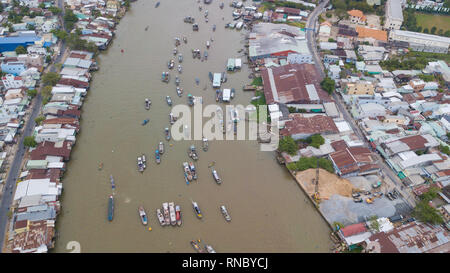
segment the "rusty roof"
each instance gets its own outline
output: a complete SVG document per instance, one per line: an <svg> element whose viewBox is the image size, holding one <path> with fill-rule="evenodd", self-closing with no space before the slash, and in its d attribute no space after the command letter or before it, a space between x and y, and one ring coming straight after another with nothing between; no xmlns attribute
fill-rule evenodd
<svg viewBox="0 0 450 273"><path fill-rule="evenodd" d="M377 40L386 42L387 40L387 32L382 30L373 29L362 27L357 26L356 29L357 34L358 32L358 38L373 38Z"/></svg>
<svg viewBox="0 0 450 273"><path fill-rule="evenodd" d="M332 118L328 117L329 116L316 115L312 117L304 117L299 114L292 114L290 115L293 119L285 123L285 127L280 134L286 135L305 134L311 134L334 133L338 133L339 131Z"/></svg>
<svg viewBox="0 0 450 273"><path fill-rule="evenodd" d="M29 231L20 233L15 235L13 239L13 249L24 250L29 250L37 248L42 245L50 246L55 233L54 224L48 224L48 220L42 220L40 221L34 221L29 223Z"/></svg>
<svg viewBox="0 0 450 273"><path fill-rule="evenodd" d="M323 90L320 85L321 77L313 64L289 64L284 66L269 68L263 68L261 71L264 87L264 92L267 104L271 104L275 102L286 103L320 103L332 101L328 93Z"/></svg>
<svg viewBox="0 0 450 273"><path fill-rule="evenodd" d="M338 140L340 141L335 141L331 143L332 148L336 151L344 150L348 147L345 141L343 140Z"/></svg>
<svg viewBox="0 0 450 273"><path fill-rule="evenodd" d="M359 234L367 231L366 227L365 227L364 223L359 223L351 225L345 227L341 229L342 234L346 237L347 237Z"/></svg>

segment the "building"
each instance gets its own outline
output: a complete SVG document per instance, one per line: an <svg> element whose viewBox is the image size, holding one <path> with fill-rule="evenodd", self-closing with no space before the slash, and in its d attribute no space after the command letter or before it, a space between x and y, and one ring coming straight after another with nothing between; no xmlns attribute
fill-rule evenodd
<svg viewBox="0 0 450 273"><path fill-rule="evenodd" d="M293 119L285 122L285 128L280 131L280 134L284 136L291 136L294 140L300 139L304 139L312 135L317 134L333 134L340 133L332 118L327 116L321 115L317 115L310 117L304 117L300 114L290 114L289 116Z"/></svg>
<svg viewBox="0 0 450 273"><path fill-rule="evenodd" d="M440 225L433 226L425 223L411 222L396 228L388 232L381 232L374 234L365 242L366 246L366 252L373 253L450 253L450 231Z"/></svg>
<svg viewBox="0 0 450 273"><path fill-rule="evenodd" d="M367 81L360 81L356 82L350 82L344 85L344 92L349 95L373 95L374 93L374 87L372 83Z"/></svg>
<svg viewBox="0 0 450 273"><path fill-rule="evenodd" d="M332 101L328 94L321 88L320 84L321 78L313 64L289 64L284 66L269 68L265 68L261 70L261 74L263 81L265 98L267 104L279 103L290 104L288 103L307 104L317 104L330 101Z"/></svg>
<svg viewBox="0 0 450 273"><path fill-rule="evenodd" d="M439 53L447 53L450 45L450 38L446 37L428 34L408 31L393 29L389 34L389 41L394 42L407 42L410 48L415 51L419 51Z"/></svg>
<svg viewBox="0 0 450 273"><path fill-rule="evenodd" d="M320 24L319 33L319 37L320 41L326 42L330 38L331 32L331 28L332 26L330 22L326 21L324 21L324 22Z"/></svg>
<svg viewBox="0 0 450 273"><path fill-rule="evenodd" d="M6 36L0 37L0 52L9 51L14 51L18 46L22 46L26 48L27 46L32 45L36 42L41 40L41 37L38 37L32 30L32 33L25 32L21 32L18 36Z"/></svg>
<svg viewBox="0 0 450 273"><path fill-rule="evenodd" d="M372 153L368 148L362 147L348 147L344 141L338 141L330 144L336 151L328 155L332 162L337 174L343 177L355 176L359 174L364 174L375 173L379 171L379 166L375 163L376 159Z"/></svg>
<svg viewBox="0 0 450 273"><path fill-rule="evenodd" d="M354 9L347 12L349 16L349 18L352 23L361 24L365 24L367 20L365 15L364 15L362 11Z"/></svg>
<svg viewBox="0 0 450 273"><path fill-rule="evenodd" d="M291 53L295 53L303 55L311 55L307 45L305 32L296 27L283 24L260 23L253 25L253 31L250 35L249 44L249 56L252 61L269 57L280 58L286 58Z"/></svg>
<svg viewBox="0 0 450 273"><path fill-rule="evenodd" d="M363 39L367 40L368 39L372 39L377 41L386 42L388 41L388 36L386 31L357 26L356 29L357 34L358 32L358 39Z"/></svg>
<svg viewBox="0 0 450 273"><path fill-rule="evenodd" d="M388 0L385 7L385 21L384 28L388 30L399 29L400 29L401 26L403 22L403 13L402 8L401 1L395 0Z"/></svg>
<svg viewBox="0 0 450 273"><path fill-rule="evenodd" d="M382 143L381 142L381 146L389 156L395 155L399 153L410 151L415 151L424 150L435 147L439 146L439 142L430 134L425 134L423 135L417 135L400 138L389 139Z"/></svg>
<svg viewBox="0 0 450 273"><path fill-rule="evenodd" d="M5 59L1 64L1 68L2 72L14 75L14 76L18 76L19 75L24 71L26 70L26 67L24 62L17 61L11 60L7 60Z"/></svg>

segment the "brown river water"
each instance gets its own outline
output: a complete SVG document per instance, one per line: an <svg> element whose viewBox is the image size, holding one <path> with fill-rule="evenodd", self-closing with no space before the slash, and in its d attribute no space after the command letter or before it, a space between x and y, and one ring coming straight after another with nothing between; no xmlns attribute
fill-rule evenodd
<svg viewBox="0 0 450 273"><path fill-rule="evenodd" d="M84 103L81 124L81 130L63 181L62 211L57 220L58 237L53 252L70 252L66 247L70 241L79 242L82 252L194 252L189 241L198 239L213 246L217 252L328 252L331 246L329 227L287 171L277 163L273 152L262 152L257 141L211 141L208 153L201 150L201 141L165 141L163 129L169 126L169 109L164 97L169 94L175 104L186 104L188 93L203 97L203 106L215 103L215 94L208 77L208 72L222 72L226 70L227 59L239 57L245 62L245 56L237 51L244 48L245 30L238 31L224 28L225 24L232 21L232 10L227 1L223 10L219 8L219 0L199 10L196 0L165 0L155 9L155 1L139 1L132 4L130 10L118 25L115 39L108 50L99 56L100 69L94 76L88 96ZM171 81L167 84L160 81L161 71L167 71L167 61L173 58L178 66L177 58L173 57L174 37L187 36L188 44L181 43L179 49L184 56L180 87L184 87L184 95L180 99L176 94L174 80L176 69L171 72ZM247 105L254 93L242 91L242 86L250 82L248 76L251 72L244 63L241 72L228 73L228 80L222 87L236 88L236 95L232 103ZM181 206L183 223L181 227L159 226L155 211L162 203L172 201ZM189 185L185 184L181 163L188 160L187 148L194 143L199 153L199 159L196 163L199 179ZM111 189L109 175L114 175L116 186L114 221L107 221L107 204ZM206 40L214 38L206 62L192 59L191 48L206 50ZM152 232L141 224L137 208L142 205L146 208ZM160 140L165 142L165 149L160 166L155 164L154 153ZM211 161L216 161L216 169L224 182L219 186L215 183L208 167ZM136 158L143 153L147 156L147 170L142 174L137 171ZM191 25L183 22L183 17L194 16L200 30L193 33ZM197 219L192 209L191 198L198 203L204 216L202 220ZM226 205L232 218L232 222L226 222L219 209L222 204ZM145 111L144 100L148 96L152 101L151 110ZM209 11L209 23L204 20L205 8ZM145 127L140 124L146 117L151 120ZM103 171L98 170L99 161L104 163ZM196 76L201 80L199 85L194 84ZM216 32L211 31L214 23L217 27Z"/></svg>

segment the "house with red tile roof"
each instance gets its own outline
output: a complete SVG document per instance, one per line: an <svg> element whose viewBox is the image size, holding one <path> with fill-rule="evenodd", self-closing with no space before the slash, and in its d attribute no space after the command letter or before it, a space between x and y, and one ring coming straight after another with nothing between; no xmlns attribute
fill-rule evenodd
<svg viewBox="0 0 450 273"><path fill-rule="evenodd" d="M327 116L321 115L317 115L310 117L304 117L300 114L289 114L291 120L285 122L285 127L279 132L283 136L290 136L294 139L304 139L312 135L317 134L333 134L340 133L332 118Z"/></svg>
<svg viewBox="0 0 450 273"><path fill-rule="evenodd" d="M367 20L367 19L363 12L359 10L354 9L347 12L352 23L363 24L365 24Z"/></svg>

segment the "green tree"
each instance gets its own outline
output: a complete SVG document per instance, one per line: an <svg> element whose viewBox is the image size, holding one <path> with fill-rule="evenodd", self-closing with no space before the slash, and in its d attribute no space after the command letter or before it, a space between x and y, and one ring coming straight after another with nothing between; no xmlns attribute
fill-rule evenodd
<svg viewBox="0 0 450 273"><path fill-rule="evenodd" d="M24 142L23 143L25 147L35 147L37 146L37 142L35 141L35 137L33 136L28 136L24 138Z"/></svg>
<svg viewBox="0 0 450 273"><path fill-rule="evenodd" d="M441 215L438 210L430 205L426 200L421 200L416 206L413 212L413 216L417 217L421 222L424 222L429 223L434 225L437 224L442 224L444 221Z"/></svg>
<svg viewBox="0 0 450 273"><path fill-rule="evenodd" d="M380 225L378 221L377 222L378 218L376 215L369 217L370 223L370 225L369 223L371 229L377 232L381 231L380 230Z"/></svg>
<svg viewBox="0 0 450 273"><path fill-rule="evenodd" d="M297 152L298 148L297 144L291 136L288 136L281 138L279 142L279 150L283 152L286 152L291 155L295 155Z"/></svg>
<svg viewBox="0 0 450 273"><path fill-rule="evenodd" d="M75 15L71 9L67 9L64 16L64 21L65 25L68 30L72 30L74 26L74 24L78 21L78 17Z"/></svg>
<svg viewBox="0 0 450 273"><path fill-rule="evenodd" d="M27 95L32 98L34 98L37 94L37 90L33 89L31 90L27 90Z"/></svg>
<svg viewBox="0 0 450 273"><path fill-rule="evenodd" d="M430 33L432 34L436 34L435 33L437 29L434 25L431 29Z"/></svg>
<svg viewBox="0 0 450 273"><path fill-rule="evenodd" d="M58 73L54 72L49 72L43 75L45 76L42 77L42 81L45 87L46 86L55 86L58 82L60 80L60 76Z"/></svg>
<svg viewBox="0 0 450 273"><path fill-rule="evenodd" d="M331 95L335 90L335 81L332 79L328 77L327 77L323 79L321 83L321 87Z"/></svg>
<svg viewBox="0 0 450 273"><path fill-rule="evenodd" d="M50 11L55 15L59 14L63 11L57 7L53 6L52 6L48 8L49 10Z"/></svg>
<svg viewBox="0 0 450 273"><path fill-rule="evenodd" d="M45 116L40 116L36 118L35 119L35 123L39 125L46 119Z"/></svg>
<svg viewBox="0 0 450 273"><path fill-rule="evenodd" d="M423 33L429 33L429 32L428 28L424 28Z"/></svg>
<svg viewBox="0 0 450 273"><path fill-rule="evenodd" d="M68 33L65 31L61 29L54 29L50 31L52 32L51 33L55 35L58 39L63 40L64 40L68 37Z"/></svg>
<svg viewBox="0 0 450 273"><path fill-rule="evenodd" d="M17 46L15 50L16 54L20 55L21 54L26 54L27 52L27 51L24 46L18 45L20 46Z"/></svg>

